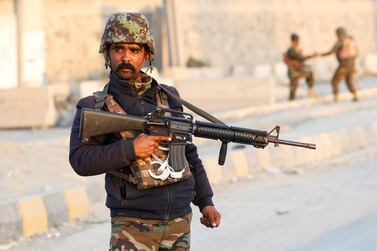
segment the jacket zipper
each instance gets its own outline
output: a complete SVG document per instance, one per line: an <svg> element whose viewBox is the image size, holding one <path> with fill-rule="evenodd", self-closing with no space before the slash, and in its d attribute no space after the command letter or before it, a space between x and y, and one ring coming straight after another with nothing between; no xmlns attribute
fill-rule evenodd
<svg viewBox="0 0 377 251"><path fill-rule="evenodd" d="M140 103L142 107L143 112L141 113L145 114L145 108L144 106L145 102L142 97L144 96L145 93L143 93L143 95L139 96L137 95L135 90L132 88L131 89L135 97L136 96L138 98Z"/></svg>
<svg viewBox="0 0 377 251"><path fill-rule="evenodd" d="M167 192L167 205L165 217L166 220L169 220L170 211L171 203L171 194L169 186L166 186Z"/></svg>
<svg viewBox="0 0 377 251"><path fill-rule="evenodd" d="M141 96L139 98L141 106L142 104L143 114L145 114L145 111L144 102Z"/></svg>

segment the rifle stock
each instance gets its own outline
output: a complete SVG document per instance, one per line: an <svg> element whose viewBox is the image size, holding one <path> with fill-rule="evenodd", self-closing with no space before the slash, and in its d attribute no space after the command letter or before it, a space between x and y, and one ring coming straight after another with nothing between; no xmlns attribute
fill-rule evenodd
<svg viewBox="0 0 377 251"><path fill-rule="evenodd" d="M95 136L124 131L129 130L137 130L144 131L146 124L147 120L145 118L136 116L113 113L92 109L87 108L83 108L81 112L80 130L79 134L81 138L87 138Z"/></svg>

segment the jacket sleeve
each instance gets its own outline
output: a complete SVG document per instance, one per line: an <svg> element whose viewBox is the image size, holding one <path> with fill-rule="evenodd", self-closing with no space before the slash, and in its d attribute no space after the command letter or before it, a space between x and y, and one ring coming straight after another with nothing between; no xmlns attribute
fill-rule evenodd
<svg viewBox="0 0 377 251"><path fill-rule="evenodd" d="M82 108L93 108L95 104L95 98L92 95L79 101L76 107L77 109L71 131L70 139L69 160L72 167L76 173L82 176L89 176L103 174L109 171L119 169L128 165L131 161L135 159L135 155L133 145L133 140L127 139L121 139L112 143L107 144L105 140L107 136L94 137L85 142L80 139L79 134L81 111Z"/></svg>
<svg viewBox="0 0 377 251"><path fill-rule="evenodd" d="M210 184L205 170L201 160L198 155L197 148L193 143L186 145L186 157L189 164L191 168L191 172L193 173L195 180L195 190L196 194L194 199L193 204L199 207L201 212L205 206L213 206L214 204L212 200L213 192Z"/></svg>
<svg viewBox="0 0 377 251"><path fill-rule="evenodd" d="M191 171L195 179L195 189L196 195L194 199L193 203L200 208L200 212L205 207L214 205L212 200L213 192L210 184L205 170L201 160L198 155L197 148L194 144L191 143L192 139L193 138L189 137L188 142L190 143L186 145L186 157L188 162L190 166ZM183 107L181 103L175 100L169 99L169 104L170 108L176 110L183 111ZM179 96L178 91L173 87L164 85L164 87L167 87L170 91Z"/></svg>

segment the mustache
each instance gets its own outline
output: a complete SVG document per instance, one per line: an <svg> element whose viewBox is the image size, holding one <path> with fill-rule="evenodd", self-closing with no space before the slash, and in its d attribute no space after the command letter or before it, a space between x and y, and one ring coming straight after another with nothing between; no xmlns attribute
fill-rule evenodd
<svg viewBox="0 0 377 251"><path fill-rule="evenodd" d="M135 73L136 69L132 64L128 63L122 63L118 65L116 71L119 71L124 69L128 69L132 71L133 73L134 71Z"/></svg>

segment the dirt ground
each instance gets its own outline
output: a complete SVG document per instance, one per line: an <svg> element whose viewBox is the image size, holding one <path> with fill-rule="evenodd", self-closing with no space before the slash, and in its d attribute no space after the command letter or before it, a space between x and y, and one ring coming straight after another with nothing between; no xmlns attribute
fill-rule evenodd
<svg viewBox="0 0 377 251"><path fill-rule="evenodd" d="M43 192L49 192L77 184L81 184L101 179L101 177L86 179L75 174L70 165L68 159L69 128L56 128L45 130L26 130L0 131L0 189L2 192L0 195L0 201L17 199L20 196L25 196Z"/></svg>

